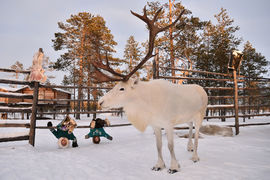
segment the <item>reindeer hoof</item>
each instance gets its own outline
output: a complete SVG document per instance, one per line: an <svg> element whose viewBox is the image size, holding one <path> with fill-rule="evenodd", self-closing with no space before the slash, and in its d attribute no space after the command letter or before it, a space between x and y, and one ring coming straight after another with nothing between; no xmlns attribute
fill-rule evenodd
<svg viewBox="0 0 270 180"><path fill-rule="evenodd" d="M175 169L169 169L168 172L169 174L173 174L179 171Z"/></svg>
<svg viewBox="0 0 270 180"><path fill-rule="evenodd" d="M163 169L160 167L153 167L152 170L155 171L161 171Z"/></svg>
<svg viewBox="0 0 270 180"><path fill-rule="evenodd" d="M195 163L199 161L200 160L199 157L192 157L191 160Z"/></svg>

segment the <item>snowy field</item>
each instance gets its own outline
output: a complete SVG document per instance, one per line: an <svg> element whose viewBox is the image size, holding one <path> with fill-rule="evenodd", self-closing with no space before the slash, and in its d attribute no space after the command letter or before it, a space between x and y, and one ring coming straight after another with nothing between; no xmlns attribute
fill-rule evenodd
<svg viewBox="0 0 270 180"><path fill-rule="evenodd" d="M240 135L233 137L211 136L203 135L199 142L198 153L201 161L194 163L190 160L192 154L186 151L187 139L179 138L178 135L182 135L188 132L184 130L175 131L175 150L176 156L181 166L181 171L172 175L167 173L170 158L165 133L163 136L163 152L164 158L167 168L160 172L151 171L151 167L156 163L157 155L154 135L152 129L148 128L145 133L141 133L131 126L121 127L108 127L104 130L113 137L113 141L102 138L100 144L93 144L91 139L84 139L84 137L89 131L89 129L75 129L74 133L78 140L79 148L58 149L57 140L47 129L37 129L36 136L36 145L34 148L25 141L0 143L0 180L48 180L57 179L70 180L74 179L79 180L88 180L92 179L99 180L148 180L152 179L159 180L181 179L190 180L235 180L245 180L249 179L264 180L269 179L270 175L270 125L265 126L253 126L240 128ZM7 131L23 133L27 129L19 128L0 128L0 135L5 135ZM270 122L270 117L263 117L249 120L245 123ZM123 123L127 123L126 119L110 118L112 124ZM78 125L89 125L90 119L83 118L83 120L77 120ZM212 120L203 124L222 124ZM38 121L38 125L45 125L48 121ZM54 121L55 126L59 121ZM230 121L225 124L232 124ZM6 122L2 120L0 122Z"/></svg>

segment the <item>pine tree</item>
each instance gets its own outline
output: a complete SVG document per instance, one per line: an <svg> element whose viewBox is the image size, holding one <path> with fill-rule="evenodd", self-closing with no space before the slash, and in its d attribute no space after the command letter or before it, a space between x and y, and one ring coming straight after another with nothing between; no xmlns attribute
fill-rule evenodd
<svg viewBox="0 0 270 180"><path fill-rule="evenodd" d="M269 63L264 56L260 53L256 52L256 50L248 40L244 45L243 55L244 53L244 55L242 63L240 68L241 74L249 78L259 78L261 77L268 72L268 67Z"/></svg>
<svg viewBox="0 0 270 180"><path fill-rule="evenodd" d="M156 46L158 46L160 50L160 61L163 66L170 67L174 68L175 66L180 65L182 61L177 64L176 61L178 59L184 59L186 64L190 64L189 65L190 70L194 60L194 55L197 50L200 41L199 36L199 31L202 29L205 22L202 21L197 17L192 16L192 12L184 7L180 2L175 3L169 0L169 4L167 3L162 5L157 1L148 3L150 10L150 14L155 11L161 7L163 7L162 11L160 15L158 23L162 26L167 25L180 14L182 10L185 10L184 16L182 16L178 24L174 27L164 32L163 36L159 36L156 41ZM167 70L160 73L165 75L169 75ZM172 76L174 73L172 70L171 72Z"/></svg>
<svg viewBox="0 0 270 180"><path fill-rule="evenodd" d="M128 40L127 39L127 44L125 46L124 55L124 59L128 65L129 72L138 64L141 59L142 54L139 45L139 43L135 41L134 36L130 36Z"/></svg>
<svg viewBox="0 0 270 180"><path fill-rule="evenodd" d="M71 15L71 18L66 20L66 23L60 22L58 24L59 28L64 32L55 33L55 39L53 39L53 46L56 51L61 50L67 50L56 62L53 67L59 70L69 70L70 74L73 74L73 83L81 86L85 83L85 78L89 86L91 78L93 72L91 66L91 61L99 59L101 61L105 54L109 53L114 52L113 46L117 43L113 40L113 36L110 31L106 26L106 22L104 20L101 16L95 16L87 12L83 12L76 15ZM78 88L78 99L82 99L82 88ZM81 104L79 103L77 107L80 109ZM76 75L79 78L76 81ZM84 71L88 72L85 75ZM87 78L84 76L87 75Z"/></svg>
<svg viewBox="0 0 270 180"><path fill-rule="evenodd" d="M197 63L197 68L203 70L225 73L227 72L227 66L229 58L229 55L233 49L237 49L237 48L241 42L241 39L235 36L235 32L239 30L239 26L233 26L234 20L229 17L226 9L221 8L221 12L214 16L217 20L217 24L215 25L210 22L208 22L204 29L204 31L201 37L202 41L199 48L201 50L197 54L197 58L199 63Z"/></svg>

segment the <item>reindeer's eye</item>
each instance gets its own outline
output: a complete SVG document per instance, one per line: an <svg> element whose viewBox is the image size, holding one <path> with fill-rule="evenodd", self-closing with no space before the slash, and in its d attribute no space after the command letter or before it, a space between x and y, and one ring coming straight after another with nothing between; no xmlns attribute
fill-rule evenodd
<svg viewBox="0 0 270 180"><path fill-rule="evenodd" d="M120 88L120 91L124 91L125 89L124 88Z"/></svg>

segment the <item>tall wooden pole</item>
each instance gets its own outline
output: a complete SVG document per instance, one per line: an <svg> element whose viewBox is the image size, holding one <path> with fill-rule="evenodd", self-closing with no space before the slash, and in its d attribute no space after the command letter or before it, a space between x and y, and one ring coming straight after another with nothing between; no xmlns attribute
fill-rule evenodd
<svg viewBox="0 0 270 180"><path fill-rule="evenodd" d="M235 134L238 135L239 133L239 119L238 115L239 111L238 104L238 90L237 75L237 70L235 69L233 70L234 86L234 100L235 116Z"/></svg>
<svg viewBox="0 0 270 180"><path fill-rule="evenodd" d="M155 56L153 66L154 66L153 69L153 79L158 79L159 77L159 50L157 47L155 50Z"/></svg>
<svg viewBox="0 0 270 180"><path fill-rule="evenodd" d="M172 71L171 74L172 72L172 77L175 77L175 71L173 70L175 67L174 56L174 52L173 37L173 30L172 28L174 27L170 27L169 29L169 33L170 47L170 59ZM173 2L172 4L171 0L169 0L169 23L172 24L172 10ZM177 81L173 80L172 80L174 84Z"/></svg>
<svg viewBox="0 0 270 180"><path fill-rule="evenodd" d="M32 110L30 125L29 141L29 145L30 143L33 147L35 144L35 133L36 123L37 107L38 102L39 86L39 82L35 82L37 81L33 82L34 84L33 93Z"/></svg>

